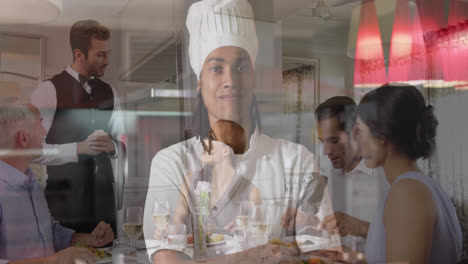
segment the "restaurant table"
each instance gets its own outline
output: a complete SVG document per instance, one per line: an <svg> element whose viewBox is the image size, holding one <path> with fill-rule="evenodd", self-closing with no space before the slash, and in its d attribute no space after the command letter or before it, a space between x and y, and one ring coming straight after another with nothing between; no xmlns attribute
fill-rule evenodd
<svg viewBox="0 0 468 264"><path fill-rule="evenodd" d="M102 248L99 250L104 250L112 254L112 258L107 258L97 261L97 264L104 264L108 263L117 264L147 264L151 263L147 254L147 250L145 247L144 241L137 241L136 245L136 249L132 249L127 247L125 248L113 248L115 247Z"/></svg>
<svg viewBox="0 0 468 264"><path fill-rule="evenodd" d="M331 241L329 246L334 249L330 250L322 249L318 246L316 251L314 246L304 246L301 248L308 250L313 250L302 254L302 259L308 259L310 258L315 259L319 258L330 264L335 263L343 263L341 254L339 248L340 245L339 240L339 236L335 236ZM233 254L247 249L239 247L232 237L227 236L224 242L215 245L207 246L207 252L209 256L224 255ZM160 242L157 240L147 240L148 253L146 255L152 254L158 250ZM189 256L189 257L193 257L194 251L193 245L188 245L183 253ZM315 237L315 240L310 236L304 235L306 236L297 236L297 238L318 241L320 238ZM286 241L293 240L293 237L288 237L283 240ZM254 247L253 245L250 245L249 248ZM147 256L147 262L149 259Z"/></svg>

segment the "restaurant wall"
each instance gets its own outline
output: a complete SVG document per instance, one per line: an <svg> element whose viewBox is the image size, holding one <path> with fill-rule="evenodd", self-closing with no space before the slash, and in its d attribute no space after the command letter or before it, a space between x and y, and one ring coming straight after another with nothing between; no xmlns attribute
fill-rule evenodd
<svg viewBox="0 0 468 264"><path fill-rule="evenodd" d="M349 85L349 81L347 65L347 58L344 50L343 50L338 47L321 47L313 46L313 42L285 41L283 43L283 56L288 57L293 57L309 59L318 59L320 68L319 77L320 81L319 85L320 93L320 103L333 96L340 95L344 95L353 96L353 89L351 85Z"/></svg>
<svg viewBox="0 0 468 264"><path fill-rule="evenodd" d="M44 64L45 80L64 70L72 61L72 54L69 42L69 32L71 25L60 26L56 25L0 25L0 33L3 33L20 36L34 36L43 37L45 40L45 60ZM120 48L120 33L117 31L111 30L111 45L112 49L111 58L111 62L103 79L112 84L118 84L118 80L120 69L119 67L121 58L119 50ZM31 93L34 88L36 87L31 87ZM119 89L118 85L114 88ZM126 92L122 89L123 94Z"/></svg>

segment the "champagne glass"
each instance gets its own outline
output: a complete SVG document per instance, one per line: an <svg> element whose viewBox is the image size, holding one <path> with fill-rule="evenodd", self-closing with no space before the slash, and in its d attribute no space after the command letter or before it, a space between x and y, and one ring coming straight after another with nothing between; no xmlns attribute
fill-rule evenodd
<svg viewBox="0 0 468 264"><path fill-rule="evenodd" d="M252 215L251 219L249 223L249 230L250 234L253 239L253 242L259 245L267 243L268 239L269 232L269 228L268 207L265 205L254 205L252 209Z"/></svg>
<svg viewBox="0 0 468 264"><path fill-rule="evenodd" d="M155 200L153 204L152 217L153 215L153 221L160 232L162 237L162 244L165 245L167 241L166 240L165 232L164 232L169 223L170 216L170 212L169 203L167 200Z"/></svg>
<svg viewBox="0 0 468 264"><path fill-rule="evenodd" d="M124 225L124 230L126 234L130 239L132 248L136 248L135 245L136 240L141 236L143 228L143 219L142 208L140 207L127 207L126 210Z"/></svg>
<svg viewBox="0 0 468 264"><path fill-rule="evenodd" d="M251 216L253 206L253 202L249 201L241 201L239 205L239 210L236 216L235 221L235 225L233 229L234 240L239 248L242 249L245 247L247 240L248 231L249 225L249 220Z"/></svg>
<svg viewBox="0 0 468 264"><path fill-rule="evenodd" d="M246 229L248 226L248 222L251 215L252 210L253 206L253 202L249 201L241 201L239 207L239 211L236 217L236 226L242 228L242 229Z"/></svg>
<svg viewBox="0 0 468 264"><path fill-rule="evenodd" d="M183 252L185 250L187 243L187 233L185 224L171 224L166 227L167 232L168 244L169 248L172 249Z"/></svg>

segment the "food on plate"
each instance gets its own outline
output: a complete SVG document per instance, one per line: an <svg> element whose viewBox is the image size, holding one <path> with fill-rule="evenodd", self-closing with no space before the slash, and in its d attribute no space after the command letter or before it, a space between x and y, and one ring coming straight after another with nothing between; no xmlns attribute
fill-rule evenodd
<svg viewBox="0 0 468 264"><path fill-rule="evenodd" d="M277 245L288 247L298 246L297 245L299 244L295 241L291 243L288 243L284 242L277 238L270 240L271 245L272 244Z"/></svg>
<svg viewBox="0 0 468 264"><path fill-rule="evenodd" d="M304 241L297 241L297 245L300 246L308 246L316 244L310 240L306 240Z"/></svg>
<svg viewBox="0 0 468 264"><path fill-rule="evenodd" d="M188 235L187 238L187 244L192 245L194 244L194 236L192 235Z"/></svg>
<svg viewBox="0 0 468 264"><path fill-rule="evenodd" d="M88 247L89 250L101 260L101 259L112 258L112 254L106 250L102 249L98 249L90 247Z"/></svg>
<svg viewBox="0 0 468 264"><path fill-rule="evenodd" d="M209 237L208 238L208 243L214 243L223 241L225 239L223 234L214 234Z"/></svg>
<svg viewBox="0 0 468 264"><path fill-rule="evenodd" d="M273 239L270 242L271 244L283 246L290 247L293 245L289 244L288 244L284 242L277 238Z"/></svg>
<svg viewBox="0 0 468 264"><path fill-rule="evenodd" d="M208 245L209 244L220 242L225 240L225 236L222 234L214 234L208 233L206 237ZM187 244L192 245L194 244L194 237L192 234L187 236Z"/></svg>

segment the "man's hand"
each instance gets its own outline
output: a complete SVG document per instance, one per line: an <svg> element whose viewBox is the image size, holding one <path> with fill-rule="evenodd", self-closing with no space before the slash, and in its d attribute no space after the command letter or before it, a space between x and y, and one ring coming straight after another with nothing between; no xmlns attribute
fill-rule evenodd
<svg viewBox="0 0 468 264"><path fill-rule="evenodd" d="M89 246L97 247L101 247L107 244L112 241L113 241L114 237L114 234L112 229L109 224L103 221L101 221L95 228L90 235L91 235L91 240L89 244Z"/></svg>
<svg viewBox="0 0 468 264"><path fill-rule="evenodd" d="M356 218L346 214L342 212L338 212L328 216L324 218L324 220L320 223L319 228L328 230L327 231L330 235L335 234L340 234L340 236L345 236L349 235L356 236L360 236L366 238L369 227L369 223Z"/></svg>
<svg viewBox="0 0 468 264"><path fill-rule="evenodd" d="M282 227L287 230L292 230L296 227L301 227L309 225L316 226L318 225L320 221L319 221L317 217L309 215L295 208L288 208L282 217L281 222Z"/></svg>
<svg viewBox="0 0 468 264"><path fill-rule="evenodd" d="M236 224L235 225L235 220L230 221L228 224L225 225L224 229L228 231L228 232L232 234L233 232L233 230Z"/></svg>
<svg viewBox="0 0 468 264"><path fill-rule="evenodd" d="M51 256L52 263L59 264L94 264L99 259L87 248L70 247L66 249L61 251L60 251L55 254Z"/></svg>
<svg viewBox="0 0 468 264"><path fill-rule="evenodd" d="M94 156L99 154L102 152L92 149L89 143L89 137L85 140L77 143L77 155L87 155Z"/></svg>
<svg viewBox="0 0 468 264"><path fill-rule="evenodd" d="M101 247L112 241L114 238L114 234L109 224L105 223L106 222L101 221L95 228L91 233L74 233L72 236L71 245L80 245L78 244L94 247Z"/></svg>
<svg viewBox="0 0 468 264"><path fill-rule="evenodd" d="M116 150L115 151L115 146L110 136L105 131L101 130L96 130L90 135L89 135L87 140L90 148L91 148L91 150L99 152L99 153L104 152L111 153L109 154L114 155Z"/></svg>
<svg viewBox="0 0 468 264"><path fill-rule="evenodd" d="M110 153L111 155L115 155L115 146L113 141L109 135L105 131L101 130L96 130L85 140L77 143L77 155L89 155L94 156L104 152Z"/></svg>

